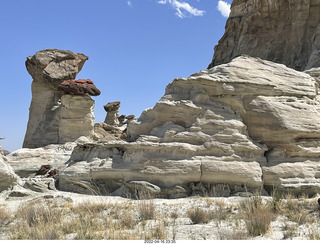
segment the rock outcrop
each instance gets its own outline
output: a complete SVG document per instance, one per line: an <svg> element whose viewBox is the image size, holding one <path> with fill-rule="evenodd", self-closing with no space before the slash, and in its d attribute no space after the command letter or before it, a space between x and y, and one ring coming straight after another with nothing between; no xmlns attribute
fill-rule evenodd
<svg viewBox="0 0 320 244"><path fill-rule="evenodd" d="M7 159L6 158L3 154L1 146L0 147L0 193L3 191L8 190L12 188L19 183L19 178L15 173L9 164Z"/></svg>
<svg viewBox="0 0 320 244"><path fill-rule="evenodd" d="M56 169L60 171L64 170L66 167L65 163L69 160L74 148L77 144L77 142L83 142L82 138L86 141L88 140L84 137L80 137L76 142L69 142L61 145L55 144L49 145L44 147L36 148L25 148L19 149L11 153L7 157L8 161L16 174L22 178L26 178L30 176L34 176L42 165L50 165L52 169Z"/></svg>
<svg viewBox="0 0 320 244"><path fill-rule="evenodd" d="M233 0L231 7L231 12L226 24L225 33L214 50L214 56L209 68L229 62L234 58L242 54L246 54L254 57L258 57L278 63L280 63L297 70L302 70L309 69L320 66L320 0L253 0Z"/></svg>
<svg viewBox="0 0 320 244"><path fill-rule="evenodd" d="M42 147L51 144L62 144L69 141L74 141L81 136L92 136L94 123L94 102L89 95L99 95L100 91L88 80L74 80L76 76L81 69L88 57L83 54L54 49L38 51L35 55L27 58L26 65L28 71L33 78L32 87L32 99L30 107L28 126L23 145L23 147L30 148Z"/></svg>
<svg viewBox="0 0 320 244"><path fill-rule="evenodd" d="M173 195L184 196L204 192L217 196L227 196L237 192L270 189L274 187L299 190L308 188L312 192L320 187L320 176L319 158L320 144L316 141L320 140L318 83L310 75L290 69L283 65L246 56L241 56L228 64L220 65L208 70L204 70L187 78L176 79L167 86L165 94L155 106L144 111L138 120L134 120L129 123L127 131L129 141L112 141L101 143L80 143L74 150L68 162L68 166L59 176L59 189L88 193L97 192L104 194L112 192L116 194L132 188L129 182L136 181L142 182L146 181L161 188L161 192L156 195L169 197ZM70 182L79 182L71 185Z"/></svg>

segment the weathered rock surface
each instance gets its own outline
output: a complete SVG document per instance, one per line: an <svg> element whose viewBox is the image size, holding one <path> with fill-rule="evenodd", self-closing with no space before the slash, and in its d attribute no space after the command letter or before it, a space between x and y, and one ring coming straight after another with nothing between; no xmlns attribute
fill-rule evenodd
<svg viewBox="0 0 320 244"><path fill-rule="evenodd" d="M239 192L272 187L316 190L320 185L319 172L320 133L318 84L310 75L290 69L283 65L246 56L241 56L226 64L202 71L187 78L176 79L167 86L165 94L155 106L144 111L138 120L134 120L129 123L127 131L129 141L112 141L101 143L81 143L75 148L68 162L68 166L59 176L59 187L63 190L71 190L88 193L99 192L103 194L124 192L128 187L128 183L133 181L146 182L161 188L160 196L169 196L178 192L182 195L204 194L208 193L217 196L225 196ZM79 182L71 185L70 182Z"/></svg>
<svg viewBox="0 0 320 244"><path fill-rule="evenodd" d="M56 142L62 144L68 142L72 142L82 136L93 137L94 129L94 122L95 118L94 113L94 106L95 102L90 96L86 96L72 95L66 94L61 97L61 103L59 123L58 125L59 131L58 130L59 140Z"/></svg>
<svg viewBox="0 0 320 244"><path fill-rule="evenodd" d="M96 87L90 79L80 79L78 80L66 80L59 84L58 89L59 90L63 91L65 94L78 95L85 95L87 94L91 96L97 96L101 94L100 90L96 88Z"/></svg>
<svg viewBox="0 0 320 244"><path fill-rule="evenodd" d="M211 67L230 62L232 59L242 54L246 54L254 57L258 57L278 63L282 63L289 67L299 70L310 69L316 67L320 67L320 1L318 0L250 0L233 0L231 7L231 12L226 24L225 33L215 48L212 63L208 66Z"/></svg>
<svg viewBox="0 0 320 244"><path fill-rule="evenodd" d="M45 147L32 149L24 148L15 151L11 153L7 156L8 161L16 174L23 178L35 175L41 167L43 165L49 165L53 169L58 169L56 170L61 171L66 167L65 162L69 160L71 154L74 148L77 144L77 142L70 143L66 143L62 145L53 144ZM80 137L78 141L82 141Z"/></svg>
<svg viewBox="0 0 320 244"><path fill-rule="evenodd" d="M320 68L311 68L313 69L306 70L305 73L306 73L313 77L314 79L315 77L315 79L320 86Z"/></svg>
<svg viewBox="0 0 320 244"><path fill-rule="evenodd" d="M126 139L127 136L125 132L127 127L126 125L119 126L115 126L104 123L97 123L94 125L95 139L96 139L101 142L104 142L116 140L122 140Z"/></svg>
<svg viewBox="0 0 320 244"><path fill-rule="evenodd" d="M92 136L94 119L93 110L94 102L88 95L78 96L67 94L63 91L58 89L59 85L66 80L74 79L84 64L88 57L82 54L73 52L54 49L38 51L35 55L27 58L26 65L28 71L33 78L32 87L32 99L30 107L28 125L23 146L29 148L42 147L51 144L61 144L67 141L74 141L80 136ZM73 131L71 131L76 133L71 135L69 130L73 125L75 118L77 123ZM85 108L82 112L82 106ZM65 117L70 115L72 117ZM76 112L80 112L78 115Z"/></svg>
<svg viewBox="0 0 320 244"><path fill-rule="evenodd" d="M1 145L0 147L0 192L5 191L3 190L8 190L17 185L20 179L19 178L15 173L9 164L8 161L4 155L3 156Z"/></svg>

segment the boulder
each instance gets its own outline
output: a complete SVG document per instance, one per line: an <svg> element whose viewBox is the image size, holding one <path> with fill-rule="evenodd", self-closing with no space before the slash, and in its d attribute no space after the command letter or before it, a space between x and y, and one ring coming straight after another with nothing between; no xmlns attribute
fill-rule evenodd
<svg viewBox="0 0 320 244"><path fill-rule="evenodd" d="M0 148L0 192L12 189L14 186L19 184L20 180L20 179L15 173L9 164L8 161L4 155L3 156L1 145Z"/></svg>
<svg viewBox="0 0 320 244"><path fill-rule="evenodd" d="M228 63L234 58L240 55L245 54L283 64L287 66L300 71L320 66L320 0L258 0L233 0L231 7L231 12L227 21L225 29L225 33L214 50L214 56L209 68L222 64Z"/></svg>
<svg viewBox="0 0 320 244"><path fill-rule="evenodd" d="M94 117L93 113L94 107L94 102L88 94L99 94L98 90L94 88L92 82L87 80L80 80L72 82L80 71L88 57L83 54L68 51L53 49L48 49L37 52L34 56L28 57L26 61L26 67L33 79L32 86L32 99L29 111L29 119L26 133L23 145L24 148L31 148L42 147L52 144L62 144L68 141L74 141L81 136L93 136ZM73 127L73 132L68 130Z"/></svg>
<svg viewBox="0 0 320 244"><path fill-rule="evenodd" d="M101 142L105 142L115 140L121 140L126 139L126 135L125 131L127 127L126 125L119 126L111 125L104 123L97 123L94 125L94 129L95 135L97 140Z"/></svg>
<svg viewBox="0 0 320 244"><path fill-rule="evenodd" d="M37 171L35 175L37 176L38 175L46 175L50 170L51 169L51 165L41 165L40 169Z"/></svg>

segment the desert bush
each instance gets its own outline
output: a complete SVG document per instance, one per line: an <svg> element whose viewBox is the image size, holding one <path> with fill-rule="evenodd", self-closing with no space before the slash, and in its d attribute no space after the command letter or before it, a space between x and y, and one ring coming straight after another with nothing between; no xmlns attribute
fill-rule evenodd
<svg viewBox="0 0 320 244"><path fill-rule="evenodd" d="M203 224L208 223L211 219L211 215L210 211L206 210L203 209L199 207L194 207L196 208L189 208L187 211L187 215L191 220L193 223L194 224Z"/></svg>
<svg viewBox="0 0 320 244"><path fill-rule="evenodd" d="M273 210L270 206L270 204L265 204L263 203L261 198L259 197L253 197L253 199L247 200L241 203L240 206L240 216L244 221L246 225L246 228L249 234L253 236L257 236L266 234L270 227L271 222L275 216L273 212Z"/></svg>

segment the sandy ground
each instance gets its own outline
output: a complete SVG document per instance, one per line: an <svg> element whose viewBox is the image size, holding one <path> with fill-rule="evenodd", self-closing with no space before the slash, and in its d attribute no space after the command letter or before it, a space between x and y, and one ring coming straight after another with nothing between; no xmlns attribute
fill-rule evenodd
<svg viewBox="0 0 320 244"><path fill-rule="evenodd" d="M193 240L242 239L245 231L245 222L237 217L240 203L249 199L244 197L213 198L209 197L188 197L190 198L172 199L151 199L156 207L156 216L162 219L166 219L166 225L167 239L186 240ZM74 193L55 191L51 191L46 193L33 193L32 196L24 197L10 197L6 199L3 193L0 199L0 205L6 205L13 214L17 209L28 201L46 198L55 199L58 201L69 201L76 205L87 202L119 204L123 206L126 204L139 204L140 200L135 200L119 197L83 195ZM320 234L320 226L316 223L312 223L297 225L293 234L289 235L285 227L289 225L295 225L289 221L283 216L278 216L275 220L271 222L271 227L266 235L256 237L248 236L244 239L263 240L276 240L287 239L302 240L309 239L310 229L318 229ZM206 224L193 224L187 213L188 209L193 209L199 207L206 209L210 209L215 211L219 211L219 207L228 211L228 218L225 220L212 220ZM317 195L314 198L305 200L313 204L317 205ZM157 223L157 219L153 220L148 220L146 226L151 226ZM262 197L263 201L271 201L272 197ZM5 239L8 237L2 232L0 239ZM173 212L176 217L172 219Z"/></svg>

